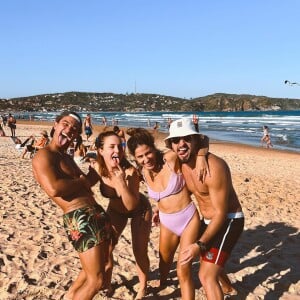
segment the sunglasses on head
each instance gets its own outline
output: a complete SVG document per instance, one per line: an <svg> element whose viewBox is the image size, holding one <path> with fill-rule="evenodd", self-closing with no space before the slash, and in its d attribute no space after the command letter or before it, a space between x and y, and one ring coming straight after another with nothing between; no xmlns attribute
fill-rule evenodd
<svg viewBox="0 0 300 300"><path fill-rule="evenodd" d="M190 143L192 140L192 136L190 135L186 136L178 137L174 137L170 139L171 143L178 144L181 139L185 141L186 142Z"/></svg>

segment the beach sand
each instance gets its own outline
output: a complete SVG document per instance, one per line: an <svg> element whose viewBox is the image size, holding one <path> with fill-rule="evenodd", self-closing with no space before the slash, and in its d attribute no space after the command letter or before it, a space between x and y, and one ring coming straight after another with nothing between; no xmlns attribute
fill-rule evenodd
<svg viewBox="0 0 300 300"><path fill-rule="evenodd" d="M210 150L225 159L231 168L233 182L245 214L245 229L226 266L227 272L239 294L231 299L300 299L300 272L299 268L300 258L299 244L300 210L299 200L300 188L300 154L219 142L211 141ZM0 250L0 300L19 299L61 299L80 270L80 264L78 256L67 239L62 222L62 212L46 195L35 181L32 174L31 159L21 159L18 151L10 137L0 137L1 176L0 195ZM131 246L130 228L128 224L114 252L115 260L113 278L114 296L110 299L134 299L138 287L138 283ZM149 292L146 299L180 299L180 291L176 274L176 257L170 273L170 285L158 295L154 288L158 283L158 244L159 228L152 227L149 246L151 268L149 276ZM31 123L18 121L16 134L23 140L32 133L39 135L42 129L50 131L52 124L39 122ZM196 299L206 299L197 276L199 264L196 260L192 266L196 285ZM108 201L100 196L96 187L94 191L97 200L103 207L107 206ZM157 144L162 149L164 134L158 133ZM100 292L93 299L107 299ZM145 185L141 184L141 192L146 193ZM94 136L101 128L96 126ZM81 164L82 169L86 171L86 164Z"/></svg>

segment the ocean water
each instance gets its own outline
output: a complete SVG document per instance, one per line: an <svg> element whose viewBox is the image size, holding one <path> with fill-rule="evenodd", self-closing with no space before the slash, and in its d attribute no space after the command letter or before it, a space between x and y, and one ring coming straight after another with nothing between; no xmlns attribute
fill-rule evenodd
<svg viewBox="0 0 300 300"><path fill-rule="evenodd" d="M89 112L92 116L92 120L94 124L102 124L102 116L107 117L108 125L112 125L112 120L116 120L119 127L143 127L148 128L154 126L155 122L159 122L159 131L168 132L167 121L168 117L174 120L184 117L192 117L195 113L199 118L199 125L200 131L211 139L240 143L255 146L261 146L260 141L263 133L262 128L266 124L269 128L274 149L279 149L300 152L300 110L297 111L272 111L230 112L135 112L131 113L127 112ZM34 119L45 120L54 120L57 113L48 113L44 112L40 113L34 112ZM27 118L32 114L23 114L22 117ZM88 113L79 113L83 118Z"/></svg>

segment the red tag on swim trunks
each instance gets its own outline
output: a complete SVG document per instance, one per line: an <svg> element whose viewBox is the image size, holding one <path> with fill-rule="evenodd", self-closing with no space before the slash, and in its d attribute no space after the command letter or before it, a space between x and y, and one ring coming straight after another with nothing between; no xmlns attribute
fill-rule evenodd
<svg viewBox="0 0 300 300"><path fill-rule="evenodd" d="M209 251L205 252L202 256L203 261L205 261L216 264L223 267L229 256L229 254L225 252L215 248L210 248Z"/></svg>

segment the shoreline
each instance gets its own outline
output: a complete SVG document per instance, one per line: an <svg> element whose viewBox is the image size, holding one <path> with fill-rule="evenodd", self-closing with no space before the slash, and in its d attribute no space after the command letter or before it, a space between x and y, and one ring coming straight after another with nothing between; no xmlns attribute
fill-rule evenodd
<svg viewBox="0 0 300 300"><path fill-rule="evenodd" d="M249 149L259 149L263 150L268 151L293 154L300 155L300 152L292 150L286 149L279 149L260 147L253 145L245 144L236 142L226 141L215 139L210 139L210 145L214 144L218 144L233 145L238 147L245 148L249 147ZM18 125L39 126L51 127L53 126L54 122L48 121L38 121L34 120L34 121L20 119L19 121L18 119L16 134L18 131ZM103 125L93 125L94 130L92 138L93 138L97 137L95 133L100 133L106 127ZM158 131L156 136L155 139L163 139L167 137L168 133L160 131ZM125 131L130 127L126 127L118 126L123 129ZM108 129L112 129L113 126L107 126ZM8 131L7 127L6 126L6 131ZM150 132L153 129L149 129ZM84 132L83 135L84 137Z"/></svg>
<svg viewBox="0 0 300 300"><path fill-rule="evenodd" d="M217 142L211 141L210 151L226 160L230 168L234 187L242 205L245 216L245 228L226 266L226 270L239 294L231 299L251 300L256 299L300 299L300 271L296 263L299 259L300 209L299 201L300 187L300 154L274 149L259 148L241 144ZM46 195L33 178L30 158L22 159L10 137L0 137L1 171L4 175L0 187L0 238L2 242L0 254L0 300L26 299L37 300L45 299L54 300L60 299L78 274L80 264L76 253L67 239L62 222L62 212ZM114 252L115 264L113 272L113 286L115 291L112 299L134 299L138 286L131 244L130 222L129 221ZM152 226L148 251L151 267L149 277L149 299L180 299L180 293L176 271L177 252L170 272L171 280L167 288L157 295L154 288L159 280L158 265L158 253L159 229ZM30 123L17 122L16 136L40 135L41 130L51 131L52 122ZM196 291L196 300L204 300L205 296L197 275L199 264L195 261L192 268ZM97 201L106 209L108 203L106 198L101 197L98 184L93 190ZM163 139L167 134L159 132L155 137L158 148L162 149L164 145ZM141 182L140 191L146 194L146 187ZM103 127L94 126L95 136ZM83 163L80 167L83 171L87 170L88 164ZM103 295L99 293L93 300L103 299Z"/></svg>
<svg viewBox="0 0 300 300"><path fill-rule="evenodd" d="M170 112L159 111L153 112L100 112L91 112L93 121L93 124L97 124L102 125L103 117L105 116L110 126L116 120L120 127L143 127L148 129L152 129L155 121L159 121L159 129L163 132L167 132L167 118L177 119L183 117L191 117L195 113L199 115L199 124L201 132L209 136L211 140L221 140L225 142L231 142L244 144L259 147L261 146L261 139L263 135L262 129L264 125L269 125L270 129L272 142L275 149L284 150L300 153L300 137L299 133L300 129L300 111L280 111L272 112L268 111L234 112L226 112L218 111L210 112L178 112L174 111ZM52 121L59 112L38 112L36 116L32 121ZM87 112L81 112L81 116L85 116ZM30 120L20 118L20 120Z"/></svg>

